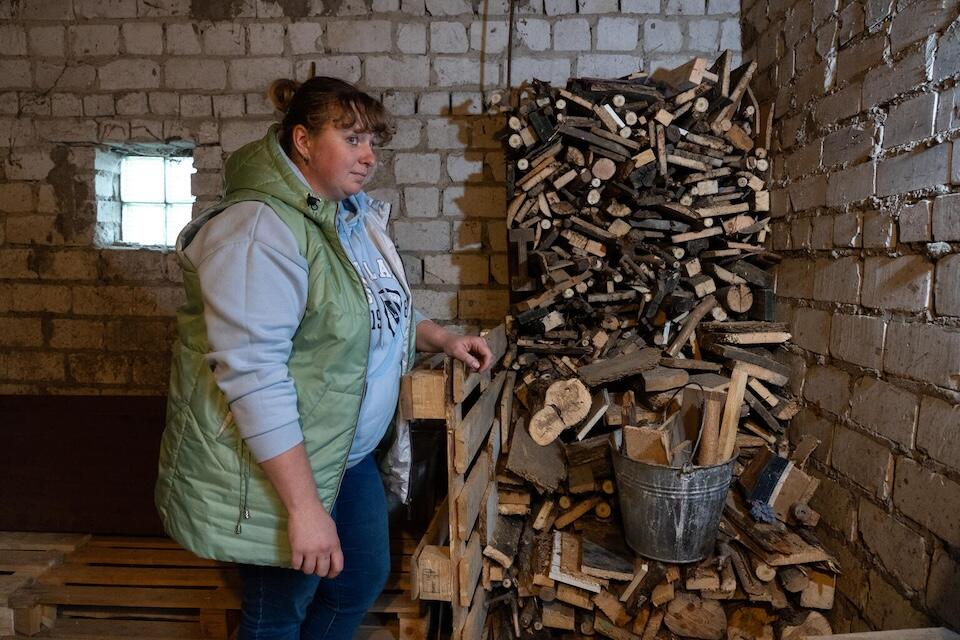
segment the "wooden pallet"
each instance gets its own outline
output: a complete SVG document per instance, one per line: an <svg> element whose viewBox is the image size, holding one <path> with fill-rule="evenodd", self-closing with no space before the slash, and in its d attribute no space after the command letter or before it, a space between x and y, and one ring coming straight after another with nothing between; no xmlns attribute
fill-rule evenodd
<svg viewBox="0 0 960 640"><path fill-rule="evenodd" d="M12 594L31 583L41 574L61 562L64 553L72 551L90 538L85 535L37 533L0 532L0 635L13 634L15 625L15 611L9 604L9 599Z"/></svg>
<svg viewBox="0 0 960 640"><path fill-rule="evenodd" d="M960 640L960 635L945 628L913 629L906 630L866 632L823 636L811 637L810 640L827 640L831 639L842 640Z"/></svg>
<svg viewBox="0 0 960 640"><path fill-rule="evenodd" d="M498 413L501 392L508 377L505 371L492 376L489 371L482 374L468 373L461 362L441 356L427 360L405 376L401 383L401 410L406 420L444 420L447 437L447 497L438 510L415 552L411 570L412 594L415 598L450 602L452 617L452 640L480 640L486 617L487 592L481 584L482 551L488 541L497 512L496 464L499 457L501 440ZM506 349L505 328L501 325L486 335L494 355L494 363L499 362Z"/></svg>
<svg viewBox="0 0 960 640"><path fill-rule="evenodd" d="M14 610L14 628L18 635L65 639L98 637L119 640L138 638L185 640L197 638L227 640L235 628L241 601L240 576L235 565L198 558L167 538L128 538L96 537L63 556L62 561L9 595L9 607ZM369 612L383 625L383 617L396 621L396 638L413 640L426 637L427 619L420 602L412 600L409 594L410 557L416 547L413 538L391 541L392 574L385 589Z"/></svg>

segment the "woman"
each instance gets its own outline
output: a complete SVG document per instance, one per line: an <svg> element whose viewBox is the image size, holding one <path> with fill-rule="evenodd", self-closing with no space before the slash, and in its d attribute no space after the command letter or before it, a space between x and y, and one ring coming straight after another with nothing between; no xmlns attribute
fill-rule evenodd
<svg viewBox="0 0 960 640"><path fill-rule="evenodd" d="M269 96L285 117L265 137L234 152L226 162L223 200L183 229L176 245L188 299L180 310L155 502L169 535L200 556L241 563L243 598L240 638L350 638L390 574L385 495L372 454L395 414L400 379L415 351L445 351L476 371L489 367L492 357L484 339L454 335L413 312L400 258L385 232L389 207L368 197L361 189L376 167L375 146L390 139L391 127L383 105L346 82L317 76L300 85L288 80L274 82Z"/></svg>

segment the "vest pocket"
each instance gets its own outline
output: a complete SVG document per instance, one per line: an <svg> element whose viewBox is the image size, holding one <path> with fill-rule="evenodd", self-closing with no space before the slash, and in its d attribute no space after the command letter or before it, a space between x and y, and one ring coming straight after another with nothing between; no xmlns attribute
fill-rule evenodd
<svg viewBox="0 0 960 640"><path fill-rule="evenodd" d="M329 384L322 384L316 394L304 394L303 403L299 403L299 409L301 428L307 423L326 396L329 390Z"/></svg>
<svg viewBox="0 0 960 640"><path fill-rule="evenodd" d="M233 435L236 431L234 427L233 416L225 396L217 384L205 354L181 345L175 352L173 365L178 372L179 395L189 406L189 412L192 416L200 433L208 439L229 444L234 441Z"/></svg>

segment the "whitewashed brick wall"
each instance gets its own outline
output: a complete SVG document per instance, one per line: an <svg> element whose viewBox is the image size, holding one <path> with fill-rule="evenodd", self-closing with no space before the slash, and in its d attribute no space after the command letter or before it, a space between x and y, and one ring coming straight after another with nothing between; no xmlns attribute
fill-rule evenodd
<svg viewBox="0 0 960 640"><path fill-rule="evenodd" d="M823 443L813 458L822 483L813 505L823 514L821 532L843 567L834 619L836 632L944 625L960 628L960 448L960 271L957 253L960 248L960 163L960 116L954 84L960 71L960 8L956 1L747 0L743 8L745 54L759 60L758 99L775 102L773 247L785 256L777 274L778 316L790 323L797 347L788 359L797 372L792 383L806 404L792 426L795 437L814 433Z"/></svg>
<svg viewBox="0 0 960 640"><path fill-rule="evenodd" d="M372 193L395 204L393 231L421 309L441 322L469 329L500 322L507 307L503 159L496 133L503 122L482 114L482 95L505 86L508 37L507 0L345 0L341 2L250 0L0 0L0 285L0 393L164 393L174 310L182 299L177 266L169 253L151 250L97 248L98 193L103 205L115 179L110 169L96 166L97 149L108 143L117 145L183 139L194 145L198 209L217 199L225 155L261 135L276 117L263 94L276 77L306 78L313 63L319 73L342 77L381 97L397 118L398 134L382 154ZM721 46L740 50L739 3L729 0L521 0L517 5L512 81L516 85L533 77L563 83L572 74L611 76L683 62L696 54L715 56Z"/></svg>

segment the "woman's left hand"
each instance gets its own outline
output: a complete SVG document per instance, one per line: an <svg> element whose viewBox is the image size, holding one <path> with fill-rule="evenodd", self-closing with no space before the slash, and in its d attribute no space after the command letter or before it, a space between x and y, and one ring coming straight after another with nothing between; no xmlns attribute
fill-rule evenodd
<svg viewBox="0 0 960 640"><path fill-rule="evenodd" d="M472 371L485 371L491 366L493 358L492 353L485 339L478 336L465 336L451 333L444 345L444 353L461 361Z"/></svg>

